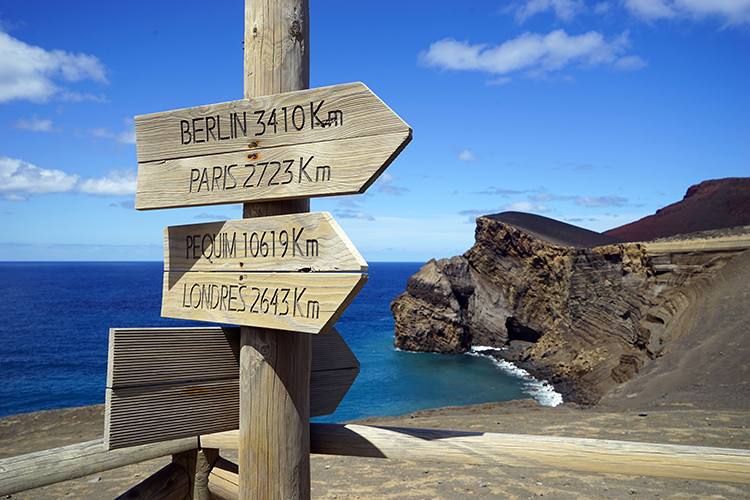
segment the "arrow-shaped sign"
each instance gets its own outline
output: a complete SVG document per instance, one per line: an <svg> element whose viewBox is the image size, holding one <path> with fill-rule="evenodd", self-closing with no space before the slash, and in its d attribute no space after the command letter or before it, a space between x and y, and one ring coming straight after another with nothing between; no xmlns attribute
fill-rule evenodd
<svg viewBox="0 0 750 500"><path fill-rule="evenodd" d="M350 271L354 272L367 271L369 266L329 212L313 212L209 223L167 227L164 231L165 270L169 272L208 271L240 271L244 272L263 271Z"/></svg>
<svg viewBox="0 0 750 500"><path fill-rule="evenodd" d="M367 271L367 264L329 213L320 212L237 220L215 223L171 227L165 228L165 271L161 316L314 333L327 332L366 282L367 274L334 272L289 272L294 271Z"/></svg>
<svg viewBox="0 0 750 500"><path fill-rule="evenodd" d="M237 429L239 425L239 354L240 328L145 328L111 329L110 334L105 421L105 445L111 449ZM327 335L312 336L312 359L310 379L310 417L333 414L359 372L359 362L336 330L332 328Z"/></svg>
<svg viewBox="0 0 750 500"><path fill-rule="evenodd" d="M161 316L227 324L234 324L308 333L325 333L335 322L367 281L367 274L345 273L231 273L192 272L188 273L165 273Z"/></svg>
<svg viewBox="0 0 750 500"><path fill-rule="evenodd" d="M135 209L149 209L261 201L361 193L369 187L409 142L412 132L409 126L363 84L358 82L140 116L135 119L139 168Z"/></svg>

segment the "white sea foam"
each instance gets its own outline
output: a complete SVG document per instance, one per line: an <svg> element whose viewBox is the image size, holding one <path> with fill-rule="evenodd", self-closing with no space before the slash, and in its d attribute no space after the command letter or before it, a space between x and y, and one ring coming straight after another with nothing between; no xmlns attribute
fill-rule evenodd
<svg viewBox="0 0 750 500"><path fill-rule="evenodd" d="M522 380L523 392L529 395L543 405L553 407L563 403L563 399L561 394L555 391L553 385L545 380L540 381L535 379L526 371L504 360L499 360L485 353L488 351L503 350L498 348L483 346L472 346L471 351L467 354L490 358L500 371L509 376Z"/></svg>

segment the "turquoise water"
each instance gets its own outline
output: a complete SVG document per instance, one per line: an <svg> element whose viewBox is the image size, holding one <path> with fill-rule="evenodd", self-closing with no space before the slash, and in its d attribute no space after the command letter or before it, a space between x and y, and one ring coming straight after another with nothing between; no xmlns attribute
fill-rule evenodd
<svg viewBox="0 0 750 500"><path fill-rule="evenodd" d="M108 334L110 327L206 326L198 323L160 317L160 310L163 264L159 262L135 263L0 263L0 281L3 285L4 298L0 303L0 417L23 412L104 403ZM427 408L510 400L534 396L543 398L550 395L540 390L541 385L499 365L489 358L473 355L449 356L397 351L393 346L394 321L389 308L393 298L405 290L407 279L419 269L421 263L370 263L369 282L335 325L361 363L360 374L335 414L313 420L321 422L336 422L372 416L400 415Z"/></svg>

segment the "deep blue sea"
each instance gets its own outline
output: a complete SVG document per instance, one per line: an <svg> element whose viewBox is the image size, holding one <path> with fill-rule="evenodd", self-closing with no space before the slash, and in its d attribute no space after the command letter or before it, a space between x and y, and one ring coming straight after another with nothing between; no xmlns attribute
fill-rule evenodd
<svg viewBox="0 0 750 500"><path fill-rule="evenodd" d="M104 403L109 327L203 326L207 324L160 317L163 262L58 262L52 263L14 262L0 264L0 279L3 295L0 305L0 417L25 412ZM403 352L393 348L394 322L389 306L392 299L404 291L408 278L420 268L421 263L370 263L369 281L335 326L362 364L360 374L335 414L314 419L319 422L337 422L372 416L394 416L429 408L506 401L533 396L546 404L558 403L559 395L508 366L476 354L453 356Z"/></svg>

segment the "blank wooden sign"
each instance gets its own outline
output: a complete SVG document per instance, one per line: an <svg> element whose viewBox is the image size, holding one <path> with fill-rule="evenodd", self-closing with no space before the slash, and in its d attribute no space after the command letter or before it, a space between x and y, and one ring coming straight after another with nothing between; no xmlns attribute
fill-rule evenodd
<svg viewBox="0 0 750 500"><path fill-rule="evenodd" d="M239 349L240 327L208 327L204 328L131 328L110 330L104 439L107 450L231 430L239 429ZM326 335L315 335L312 339L312 364L310 382L310 417L332 414L359 373L359 362L335 329L331 329Z"/></svg>

